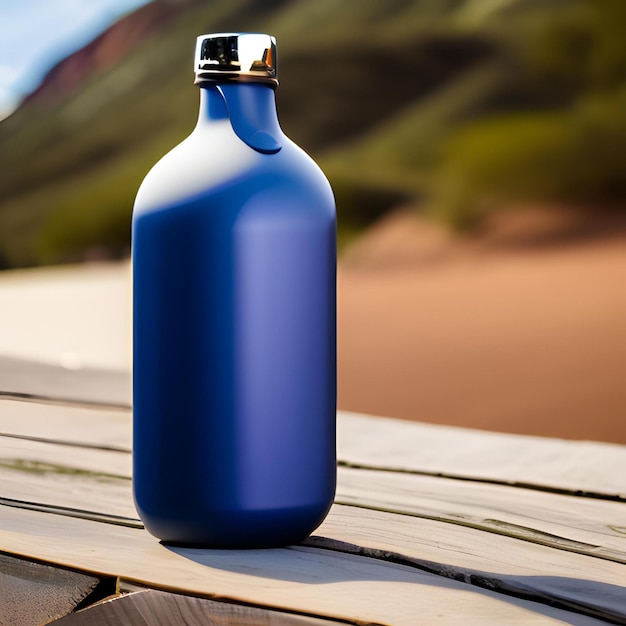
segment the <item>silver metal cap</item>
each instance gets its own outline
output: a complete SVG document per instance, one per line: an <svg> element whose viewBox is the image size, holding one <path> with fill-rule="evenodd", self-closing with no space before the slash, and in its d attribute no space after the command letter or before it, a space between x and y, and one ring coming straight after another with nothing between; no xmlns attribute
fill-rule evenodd
<svg viewBox="0 0 626 626"><path fill-rule="evenodd" d="M206 81L223 81L232 80L270 83L274 86L278 85L276 70L276 43L275 38L267 34L255 33L219 33L202 35L197 38L195 57L195 64L196 84Z"/></svg>

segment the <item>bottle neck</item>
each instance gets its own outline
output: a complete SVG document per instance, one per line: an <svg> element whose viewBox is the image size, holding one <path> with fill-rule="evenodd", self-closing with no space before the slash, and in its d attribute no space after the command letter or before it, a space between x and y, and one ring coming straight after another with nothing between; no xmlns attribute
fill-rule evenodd
<svg viewBox="0 0 626 626"><path fill-rule="evenodd" d="M206 82L200 84L200 107L197 128L202 128L220 120L229 119L236 135L249 146L261 153L272 154L281 150L284 137L279 125L277 116L274 90L271 86L260 83L230 82L224 83Z"/></svg>
<svg viewBox="0 0 626 626"><path fill-rule="evenodd" d="M223 96L217 87L217 83L210 82L205 82L200 85L200 105L197 126L200 127L208 125L220 120L228 119L228 111Z"/></svg>

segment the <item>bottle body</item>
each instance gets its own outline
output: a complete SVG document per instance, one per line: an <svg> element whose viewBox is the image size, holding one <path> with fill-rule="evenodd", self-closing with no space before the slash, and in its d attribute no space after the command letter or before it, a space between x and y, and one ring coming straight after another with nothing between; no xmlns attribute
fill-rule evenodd
<svg viewBox="0 0 626 626"><path fill-rule="evenodd" d="M335 217L332 191L316 165L283 135L279 152L268 155L249 147L234 134L214 86L203 90L205 117L190 137L162 160L146 178L137 197L133 219L134 344L133 392L134 422L133 462L135 502L148 531L169 542L223 547L259 547L285 545L302 540L323 520L334 497L336 464L335 445L336 378L335 333ZM266 99L269 86L241 85L233 88Z"/></svg>

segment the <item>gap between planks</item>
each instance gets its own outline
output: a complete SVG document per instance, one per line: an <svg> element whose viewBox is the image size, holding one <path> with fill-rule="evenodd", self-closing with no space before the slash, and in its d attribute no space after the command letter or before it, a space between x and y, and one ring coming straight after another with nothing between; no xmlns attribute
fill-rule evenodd
<svg viewBox="0 0 626 626"><path fill-rule="evenodd" d="M24 402L30 402L40 404L45 404L58 405L70 407L77 407L103 409L126 411L130 410L130 406L127 404L103 401L86 400L74 399L70 397L58 396L51 396L32 393L7 392L0 390L0 398L3 399Z"/></svg>
<svg viewBox="0 0 626 626"><path fill-rule="evenodd" d="M626 495L614 494L607 494L588 490L556 487L515 480L508 480L492 478L485 478L478 476L468 476L452 473L414 469L399 468L390 466L375 465L338 460L338 466L353 469L361 470L382 471L391 473L433 477L459 481L504 486L521 489L544 492L559 495L566 495L584 498L596 499L620 502L626 502Z"/></svg>

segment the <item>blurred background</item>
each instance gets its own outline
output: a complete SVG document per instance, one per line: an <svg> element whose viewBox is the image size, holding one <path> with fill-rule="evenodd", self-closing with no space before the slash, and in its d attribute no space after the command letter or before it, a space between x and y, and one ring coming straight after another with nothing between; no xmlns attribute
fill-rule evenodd
<svg viewBox="0 0 626 626"><path fill-rule="evenodd" d="M23 333L34 337L46 318L45 309L28 319L10 311L24 283L50 272L23 268L88 263L104 281L128 274L131 211L136 190L150 166L191 131L197 118L198 95L193 83L192 60L196 35L222 31L263 31L277 36L279 66L278 112L284 131L319 162L332 183L337 198L340 259L338 281L339 408L410 419L504 431L626 443L626 36L626 3L622 0L269 0L98 0L24 1L2 5L3 41L0 51L0 233L0 351L11 354ZM60 347L58 361L63 367L127 365L127 352L100 364ZM112 301L97 306L122 329L125 323ZM50 290L72 300L65 280ZM75 289L95 286L91 276L83 273Z"/></svg>

